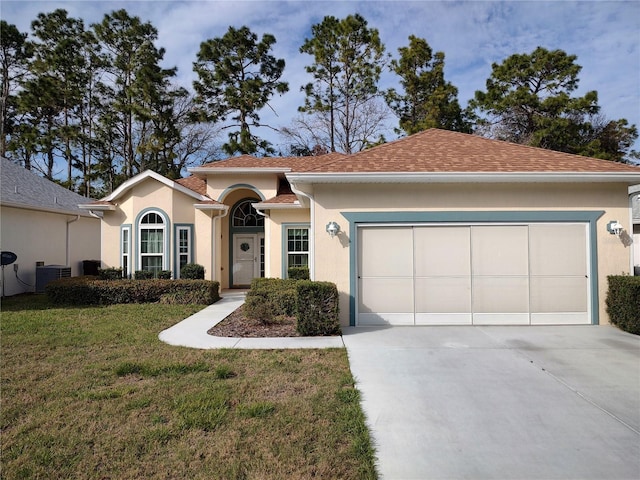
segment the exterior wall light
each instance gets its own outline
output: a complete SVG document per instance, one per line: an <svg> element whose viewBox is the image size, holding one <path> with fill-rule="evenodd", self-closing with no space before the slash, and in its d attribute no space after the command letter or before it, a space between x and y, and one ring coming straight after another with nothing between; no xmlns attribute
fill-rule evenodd
<svg viewBox="0 0 640 480"><path fill-rule="evenodd" d="M611 220L607 225L607 230L610 234L618 236L622 233L623 229L623 226L616 220Z"/></svg>
<svg viewBox="0 0 640 480"><path fill-rule="evenodd" d="M332 221L326 225L326 229L327 233L329 233L330 237L332 238L339 233L340 229L340 227L336 222Z"/></svg>

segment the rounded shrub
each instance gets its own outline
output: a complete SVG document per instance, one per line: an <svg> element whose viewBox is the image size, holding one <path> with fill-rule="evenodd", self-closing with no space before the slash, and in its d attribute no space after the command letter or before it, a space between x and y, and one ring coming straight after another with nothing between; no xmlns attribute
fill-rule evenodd
<svg viewBox="0 0 640 480"><path fill-rule="evenodd" d="M180 273L180 278L184 279L203 280L205 271L204 267L201 265L193 263L189 263L191 264L186 264L181 268Z"/></svg>

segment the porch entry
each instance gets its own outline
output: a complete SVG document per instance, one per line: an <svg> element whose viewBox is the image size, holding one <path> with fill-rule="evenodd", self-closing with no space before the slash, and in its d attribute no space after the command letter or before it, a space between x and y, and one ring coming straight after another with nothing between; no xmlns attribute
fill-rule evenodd
<svg viewBox="0 0 640 480"><path fill-rule="evenodd" d="M235 204L232 210L230 225L230 261L232 266L230 273L230 287L248 287L254 277L264 277L265 263L264 217L257 213L252 204L260 200L252 198L245 198Z"/></svg>

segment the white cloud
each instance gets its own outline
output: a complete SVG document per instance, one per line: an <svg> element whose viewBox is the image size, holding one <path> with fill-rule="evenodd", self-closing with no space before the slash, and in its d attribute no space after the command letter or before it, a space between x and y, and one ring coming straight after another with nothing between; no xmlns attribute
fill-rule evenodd
<svg viewBox="0 0 640 480"><path fill-rule="evenodd" d="M264 121L283 126L295 116L302 101L300 86L309 81L303 67L311 62L311 57L299 53L299 47L311 33L310 28L327 14L342 18L348 14L359 13L367 19L370 27L377 28L388 52L395 56L399 47L407 44L410 34L426 39L435 51L445 51L446 78L458 87L460 104L465 105L477 89L483 89L493 62L500 62L513 53L529 53L539 46L551 49L561 49L578 57L577 63L583 66L578 94L597 89L603 113L610 119L625 118L640 127L640 1L600 2L516 1L510 2L466 1L460 2L438 1L232 1L58 1L2 0L2 18L25 32L38 13L65 7L71 16L84 18L87 25L100 21L105 13L122 8L153 24L159 31L158 45L166 49L165 66L178 66L179 84L190 87L194 77L192 66L201 42L224 34L230 26L248 25L256 34L273 33L277 40L273 55L286 59L285 79L290 83L290 91L282 97L274 98L271 104L278 114L276 118L268 109L261 113ZM385 85L394 82L394 77L388 73L384 78Z"/></svg>

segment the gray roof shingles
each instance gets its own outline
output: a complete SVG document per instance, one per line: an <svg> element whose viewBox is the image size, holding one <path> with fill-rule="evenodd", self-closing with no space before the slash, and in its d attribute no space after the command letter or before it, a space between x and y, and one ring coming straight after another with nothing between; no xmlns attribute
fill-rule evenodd
<svg viewBox="0 0 640 480"><path fill-rule="evenodd" d="M16 164L5 158L0 158L0 204L10 206L68 214L90 216L89 212L80 209L77 205L91 203L93 200L77 194Z"/></svg>

